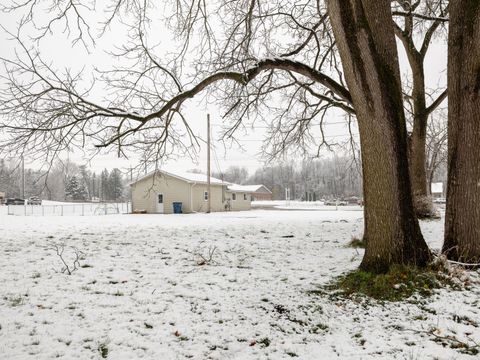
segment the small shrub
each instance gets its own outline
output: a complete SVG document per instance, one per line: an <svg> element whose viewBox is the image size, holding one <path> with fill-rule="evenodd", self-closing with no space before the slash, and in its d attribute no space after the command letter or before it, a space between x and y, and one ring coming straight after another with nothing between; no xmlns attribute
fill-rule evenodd
<svg viewBox="0 0 480 360"><path fill-rule="evenodd" d="M440 215L435 208L433 204L432 198L428 196L416 196L413 201L414 203L414 208L418 218L421 219L439 219Z"/></svg>
<svg viewBox="0 0 480 360"><path fill-rule="evenodd" d="M49 245L48 244L47 249L51 249L54 250L64 266L59 271L53 270L56 272L65 273L71 276L73 272L77 271L80 266L81 266L79 261L85 259L85 254L73 246L69 247L73 250L74 258L71 263L72 264L67 264L67 260L64 256L65 244L57 244L53 243Z"/></svg>

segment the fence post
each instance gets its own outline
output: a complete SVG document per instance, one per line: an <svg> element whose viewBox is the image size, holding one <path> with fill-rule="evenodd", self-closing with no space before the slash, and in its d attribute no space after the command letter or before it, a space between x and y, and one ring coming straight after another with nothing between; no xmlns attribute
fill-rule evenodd
<svg viewBox="0 0 480 360"><path fill-rule="evenodd" d="M63 216L63 205L61 205L61 216Z"/></svg>
<svg viewBox="0 0 480 360"><path fill-rule="evenodd" d="M82 216L84 216L84 205L82 202Z"/></svg>
<svg viewBox="0 0 480 360"><path fill-rule="evenodd" d="M42 216L46 215L44 213L44 205L41 205L42 211Z"/></svg>

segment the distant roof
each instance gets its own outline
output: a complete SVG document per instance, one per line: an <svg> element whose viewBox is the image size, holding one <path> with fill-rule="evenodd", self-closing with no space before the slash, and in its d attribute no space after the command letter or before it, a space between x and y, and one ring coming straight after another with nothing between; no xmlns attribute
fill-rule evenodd
<svg viewBox="0 0 480 360"><path fill-rule="evenodd" d="M242 192L254 193L258 191L263 187L268 193L271 193L271 191L263 185L242 185L232 184L227 187L227 189L231 191Z"/></svg>
<svg viewBox="0 0 480 360"><path fill-rule="evenodd" d="M186 172L178 171L172 172L158 169L147 174L142 177L131 183L132 184L136 183L154 175L156 173L164 174L178 179L183 180L189 183L197 183L208 184L207 175L198 173ZM224 185L226 186L231 184L210 176L210 183L213 185Z"/></svg>

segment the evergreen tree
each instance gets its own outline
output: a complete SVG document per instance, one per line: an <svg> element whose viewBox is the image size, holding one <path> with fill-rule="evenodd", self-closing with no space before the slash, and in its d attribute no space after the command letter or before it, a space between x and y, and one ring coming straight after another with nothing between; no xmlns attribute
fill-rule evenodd
<svg viewBox="0 0 480 360"><path fill-rule="evenodd" d="M72 176L72 177L67 178L65 189L65 196L68 200L68 198L73 199L78 190L79 185L76 176Z"/></svg>
<svg viewBox="0 0 480 360"><path fill-rule="evenodd" d="M90 178L91 178L90 172L86 167L86 165L82 165L79 167L80 175L80 182L83 186L86 191L86 198L93 196L92 193Z"/></svg>
<svg viewBox="0 0 480 360"><path fill-rule="evenodd" d="M100 196L98 194L97 180L96 173L94 172L91 177L90 183L91 193L91 197L96 197Z"/></svg>
<svg viewBox="0 0 480 360"><path fill-rule="evenodd" d="M0 191L5 192L7 197L20 197L20 180L19 182L20 177L18 175L18 171L16 172L6 164L4 160L0 158Z"/></svg>
<svg viewBox="0 0 480 360"><path fill-rule="evenodd" d="M109 186L110 190L111 200L117 200L122 198L123 192L123 182L120 170L116 168L111 171L111 172L109 176Z"/></svg>
<svg viewBox="0 0 480 360"><path fill-rule="evenodd" d="M103 201L104 200L110 199L109 178L109 174L107 169L104 169L101 174L100 179L100 197Z"/></svg>
<svg viewBox="0 0 480 360"><path fill-rule="evenodd" d="M74 200L85 200L87 196L87 193L85 187L74 174L73 176L69 177L65 188L65 194L67 198Z"/></svg>

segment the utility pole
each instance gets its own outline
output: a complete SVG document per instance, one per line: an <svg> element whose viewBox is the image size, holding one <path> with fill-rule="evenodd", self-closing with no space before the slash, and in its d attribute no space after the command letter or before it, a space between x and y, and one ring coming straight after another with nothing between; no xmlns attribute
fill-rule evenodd
<svg viewBox="0 0 480 360"><path fill-rule="evenodd" d="M207 114L207 190L208 194L207 213L211 213L211 183L210 176L211 178L210 161L210 148L211 146L210 141L211 143L210 134L210 114Z"/></svg>
<svg viewBox="0 0 480 360"><path fill-rule="evenodd" d="M22 166L22 199L25 199L25 169L24 162L24 158L23 154L21 158Z"/></svg>

